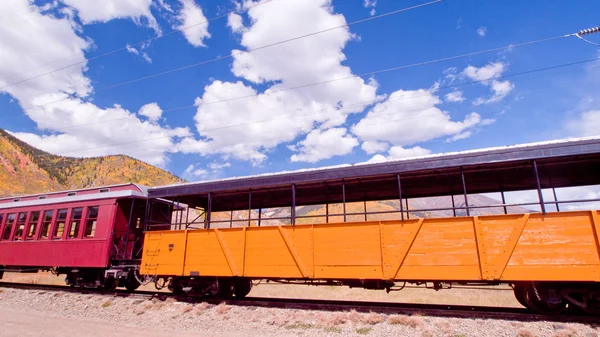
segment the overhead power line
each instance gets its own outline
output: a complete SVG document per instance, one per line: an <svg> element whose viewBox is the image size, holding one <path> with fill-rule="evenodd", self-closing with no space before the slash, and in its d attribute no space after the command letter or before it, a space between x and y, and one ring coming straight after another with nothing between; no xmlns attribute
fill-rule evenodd
<svg viewBox="0 0 600 337"><path fill-rule="evenodd" d="M566 63L548 67L540 68L494 77L493 79L499 80L529 74L567 67L582 64L584 64L600 60L599 57L594 59L585 60L574 62ZM127 142L118 143L70 151L64 152L62 154L77 153L100 149L141 143L150 141L176 137L169 134L169 136L156 137ZM220 131L221 130L268 122L272 122L275 118L270 118L264 120L242 123L203 130L202 132ZM296 118L323 112L339 110L336 108L331 108L312 111L302 114L287 114L281 115L277 118L288 117ZM490 79L476 80L457 84L453 84L439 87L438 90L452 89L463 86L489 81ZM386 102L398 101L407 99L411 99L427 95L427 93L423 94L411 95L402 96L394 99L387 99ZM377 100L354 103L343 107L362 106L379 102ZM423 115L414 117L404 118L401 121L406 121L423 117ZM392 113L378 115L379 117L397 114L393 111ZM51 154L46 155L37 155L33 157L51 156ZM422 109L416 109L406 112L419 111ZM225 137L231 139L236 136L231 134L231 137ZM375 125L373 122L367 125ZM250 142L247 144L252 144L257 142ZM273 141L280 137L272 139ZM263 138L260 142L265 141ZM396 123L398 120L394 120Z"/></svg>
<svg viewBox="0 0 600 337"><path fill-rule="evenodd" d="M131 80L119 83L109 86L101 88L95 90L95 92L100 92L109 90L142 81L193 68L215 62L231 58L242 54L249 53L305 38L317 35L331 31L374 20L408 11L438 3L444 0L435 0L429 2L373 16L341 25L291 38L249 49L228 54L229 55L222 56L176 68ZM26 108L22 110L29 110L72 99L70 96L65 98ZM0 88L1 92L4 88Z"/></svg>
<svg viewBox="0 0 600 337"><path fill-rule="evenodd" d="M577 36L580 39L590 44L600 47L600 44L593 42L582 37L584 35L588 35L600 32L600 26L591 28L587 29L581 30L577 33L573 35Z"/></svg>
<svg viewBox="0 0 600 337"><path fill-rule="evenodd" d="M495 77L493 79L499 80L523 75L545 71L577 65L589 63L600 60L599 58L585 60L567 63L541 68ZM258 94L254 95L248 95L222 100L210 102L206 104L194 105L190 105L163 110L162 113L169 112L178 111L190 108L196 108L203 105L222 103L240 99L244 99L258 96ZM131 119L133 117L130 116L121 118L111 119L95 122L79 124L53 129L53 131L58 131L105 123L114 121L127 120ZM438 90L442 90L454 88L488 81L489 79L477 80L438 87ZM346 108L356 106L365 106L379 102L379 100L371 100L362 102L352 103L343 107ZM248 124L236 124L238 125L225 126L217 129L205 130L208 131L212 131L246 125ZM328 109L324 110L317 110L312 113L325 112L329 111L333 109ZM291 88L283 89L279 91L297 89L298 87ZM272 118L259 122L267 122L273 120ZM279 117L285 117L289 114L285 114ZM342 79L354 78L352 77L347 77ZM375 72L369 72L368 74L377 73ZM404 99L412 98L412 96ZM295 113L292 115L299 115ZM321 81L316 84L322 83ZM299 87L309 86L307 85ZM256 121L249 123L255 123Z"/></svg>
<svg viewBox="0 0 600 337"><path fill-rule="evenodd" d="M132 44L128 44L124 47L118 48L101 54L82 61L77 62L40 74L13 82L0 88L0 92L7 88L23 83L48 75L70 68L97 60L104 57L127 50L129 48L142 45L186 30L200 25L207 24L213 21L226 17L230 14L235 13L239 13L247 11L255 7L271 2L276 0L263 0L263 1L247 7L240 11L236 10L230 11L224 14L217 16L205 21L200 22L176 29L170 31L170 32L156 36L152 38L140 41ZM75 55L72 55L67 57L44 64L30 70L30 71L48 65L70 58Z"/></svg>

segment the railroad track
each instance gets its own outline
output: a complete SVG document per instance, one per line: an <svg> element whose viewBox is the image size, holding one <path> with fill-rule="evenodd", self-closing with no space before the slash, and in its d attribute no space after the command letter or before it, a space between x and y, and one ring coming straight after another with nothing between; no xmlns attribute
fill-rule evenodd
<svg viewBox="0 0 600 337"><path fill-rule="evenodd" d="M344 311L355 310L359 312L374 312L388 314L396 314L464 318L497 319L527 322L527 321L572 322L590 324L600 324L600 316L563 314L559 315L543 315L532 313L524 308L489 307L483 306L446 305L385 302L374 302L335 300L322 300L275 298L249 297L242 299L230 299L226 300L214 298L175 295L171 293L154 291L138 291L131 293L119 290L112 292L102 292L94 289L74 288L65 286L0 282L0 287L30 290L69 292L121 297L136 297L157 298L164 300L168 298L174 298L180 301L193 303L198 302L205 302L213 304L225 303L229 305L310 310L333 311Z"/></svg>

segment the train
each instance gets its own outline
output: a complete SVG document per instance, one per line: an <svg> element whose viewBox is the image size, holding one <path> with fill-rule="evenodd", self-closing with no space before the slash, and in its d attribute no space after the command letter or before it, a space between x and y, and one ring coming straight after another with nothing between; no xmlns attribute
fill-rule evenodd
<svg viewBox="0 0 600 337"><path fill-rule="evenodd" d="M134 292L141 284L154 283L157 289L167 288L175 294L229 298L244 298L250 293L254 283L261 280L297 284L344 286L391 291L401 290L407 283L425 285L436 290L459 285L492 286L510 284L519 303L533 311L545 314L556 314L567 311L597 314L600 310L600 213L594 208L600 200L591 198L558 200L556 190L584 188L600 184L600 138L593 137L386 161L154 187L125 184L21 196L0 199L0 279L4 272L37 272L41 270L64 276L66 285L112 291L119 287ZM448 206L415 209L415 199L447 197ZM530 190L537 197L532 202L508 203L504 194ZM482 193L497 193L500 201L490 205L479 205L472 201ZM367 209L377 202L389 205L384 209ZM349 206L364 205L361 212Z"/></svg>

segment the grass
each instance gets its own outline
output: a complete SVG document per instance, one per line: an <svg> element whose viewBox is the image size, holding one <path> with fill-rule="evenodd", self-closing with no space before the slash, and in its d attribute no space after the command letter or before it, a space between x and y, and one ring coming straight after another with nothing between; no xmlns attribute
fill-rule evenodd
<svg viewBox="0 0 600 337"><path fill-rule="evenodd" d="M359 328L356 328L355 331L358 334L365 335L369 334L372 330L372 327L363 327Z"/></svg>
<svg viewBox="0 0 600 337"><path fill-rule="evenodd" d="M290 330L292 329L295 329L306 330L314 328L314 325L309 323L294 323L296 324L286 325L285 328Z"/></svg>
<svg viewBox="0 0 600 337"><path fill-rule="evenodd" d="M403 325L408 326L414 328L416 328L424 326L424 323L422 319L423 318L411 316L397 315L392 315L388 317L387 322L392 325Z"/></svg>
<svg viewBox="0 0 600 337"><path fill-rule="evenodd" d="M324 330L325 332L330 333L341 333L342 331L342 329L338 327L332 326L328 327L325 327Z"/></svg>
<svg viewBox="0 0 600 337"><path fill-rule="evenodd" d="M101 305L104 309L105 308L111 306L113 303L111 301L107 301L105 302Z"/></svg>

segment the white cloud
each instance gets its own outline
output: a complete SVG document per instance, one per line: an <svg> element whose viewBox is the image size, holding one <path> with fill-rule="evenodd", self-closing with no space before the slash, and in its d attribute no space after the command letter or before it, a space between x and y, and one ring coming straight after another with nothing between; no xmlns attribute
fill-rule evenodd
<svg viewBox="0 0 600 337"><path fill-rule="evenodd" d="M143 44L140 48L141 49L139 50L134 47L129 45L126 45L126 49L129 53L140 56L141 57L146 61L149 63L152 63L152 60L147 53L148 52L142 51L140 55L140 50L141 50L145 48L146 48L147 44Z"/></svg>
<svg viewBox="0 0 600 337"><path fill-rule="evenodd" d="M127 154L153 164L164 165L167 160L166 155L174 146L174 139L189 135L189 130L180 128L174 129L161 127L158 124L140 121L136 115L117 105L107 108L102 108L84 100L93 90L89 79L83 74L87 70L84 52L91 43L78 35L76 30L69 18L60 19L49 15L42 15L39 9L26 0L8 0L2 2L0 14L0 44L3 48L0 54L0 87L4 87L25 77L48 72L75 63L79 64L2 90L17 100L22 107L27 108L25 112L41 130L46 130L55 133L48 135L40 135L32 133L14 133L17 137L51 153L74 156L96 156L108 154ZM105 6L108 2L98 2L98 6ZM47 103L60 100L60 104ZM29 107L44 105L36 108ZM111 146L119 143L123 145Z"/></svg>
<svg viewBox="0 0 600 337"><path fill-rule="evenodd" d="M476 81L482 81L483 85L489 86L493 93L491 97L487 98L477 98L473 103L474 105L478 105L498 102L507 96L514 88L514 84L507 80L503 81L497 80L496 78L502 75L506 68L506 64L499 62L495 62L479 68L472 66L468 66L462 73L463 76Z"/></svg>
<svg viewBox="0 0 600 337"><path fill-rule="evenodd" d="M68 19L59 19L41 14L36 6L31 6L27 0L9 0L2 1L0 13L0 45L2 46L0 54L0 87L4 87L22 79L48 72L75 63L79 64L60 71L46 75L41 78L21 83L2 90L18 100L23 107L31 107L33 99L43 94L62 92L72 95L87 96L92 90L89 80L82 74L86 69L86 60L83 52L90 46L90 42L80 37L73 29ZM51 64L47 63L60 60Z"/></svg>
<svg viewBox="0 0 600 337"><path fill-rule="evenodd" d="M472 135L472 131L466 131L461 133L460 133L453 136L447 139L446 142L453 142L459 140L465 139L471 136Z"/></svg>
<svg viewBox="0 0 600 337"><path fill-rule="evenodd" d="M368 9L370 8L370 15L372 16L376 14L375 8L377 4L377 0L363 0L363 6Z"/></svg>
<svg viewBox="0 0 600 337"><path fill-rule="evenodd" d="M145 24L160 33L160 28L150 10L152 4L152 0L103 0L99 1L83 0L61 0L66 4L76 9L78 16L83 24L89 24L97 22L107 22L114 19L131 18L139 25ZM142 17L146 22L142 22Z"/></svg>
<svg viewBox="0 0 600 337"><path fill-rule="evenodd" d="M390 147L388 143L386 142L368 141L366 141L362 143L361 147L367 154L371 154L386 151Z"/></svg>
<svg viewBox="0 0 600 337"><path fill-rule="evenodd" d="M145 105L141 107L138 113L139 115L146 116L150 122L157 122L162 116L162 110L157 103L153 102Z"/></svg>
<svg viewBox="0 0 600 337"><path fill-rule="evenodd" d="M183 141L178 148L185 153L196 152L205 155L218 153L259 164L267 158L266 153L279 144L291 141L315 128L330 129L343 124L350 113L361 112L368 103L376 99L377 84L373 81L367 82L359 77L288 91L281 89L353 76L350 68L341 64L345 59L342 49L352 37L347 27L301 40L247 53L239 53L235 50L232 71L235 75L253 83L270 83L266 90L260 92L241 81L233 82L214 81L204 88L204 93L197 101L198 109L195 117L197 130L202 139L196 140L190 138ZM255 6L249 9L247 14L251 23L241 34L241 45L248 50L293 37L345 24L345 16L334 14L329 0L274 1L264 6ZM249 98L231 100L242 95ZM229 100L215 105L210 102Z"/></svg>
<svg viewBox="0 0 600 337"><path fill-rule="evenodd" d="M208 165L208 167L209 169L214 171L219 170L223 168L231 167L231 165L229 162L221 163L213 162Z"/></svg>
<svg viewBox="0 0 600 337"><path fill-rule="evenodd" d="M417 146L410 148L404 148L400 146L392 146L388 152L388 156L378 154L372 157L367 163L375 163L387 161L391 160L395 160L407 158L412 158L424 156L431 154L430 150Z"/></svg>
<svg viewBox="0 0 600 337"><path fill-rule="evenodd" d="M487 27L482 26L477 29L477 34L481 37L485 37L487 33Z"/></svg>
<svg viewBox="0 0 600 337"><path fill-rule="evenodd" d="M155 123L140 121L134 114L119 106L103 109L89 102L84 102L79 99L69 99L58 104L49 105L41 109L33 109L30 115L40 129L55 130L61 134L40 136L32 133L14 133L17 137L36 147L54 154L81 157L96 156L114 154L126 154L143 160L151 164L163 166L167 163L166 153L171 151L174 146L173 138L189 136L189 130L185 128L178 128L174 129L164 128ZM53 95L53 100L65 98L64 95ZM78 127L64 128L70 125L78 125ZM50 97L41 97L40 100L46 100Z"/></svg>
<svg viewBox="0 0 600 337"><path fill-rule="evenodd" d="M309 162L314 163L320 160L330 158L334 156L339 156L349 154L354 147L358 146L358 142L355 138L347 134L346 128L333 128L325 131L319 130L314 130L309 133L304 140L300 141L296 145L292 147L298 153L291 156L290 160L293 162Z"/></svg>
<svg viewBox="0 0 600 337"><path fill-rule="evenodd" d="M209 173L209 171L205 169L197 168L199 164L190 164L182 174L182 177L187 180L192 180L192 179L200 177L201 178L205 178Z"/></svg>
<svg viewBox="0 0 600 337"><path fill-rule="evenodd" d="M600 135L600 110L592 110L581 113L579 117L573 120L567 121L565 125L568 132L575 136L581 137L582 136L593 136Z"/></svg>
<svg viewBox="0 0 600 337"><path fill-rule="evenodd" d="M208 22L202 11L201 7L193 0L180 0L181 7L177 15L178 24L173 28L182 30L182 32L189 43L195 47L206 47L204 40L210 38L211 35L208 31Z"/></svg>
<svg viewBox="0 0 600 337"><path fill-rule="evenodd" d="M470 66L464 69L463 74L469 78L476 81L487 81L496 77L501 76L506 69L506 65L501 62L496 62L494 63L490 63L482 67L478 67Z"/></svg>
<svg viewBox="0 0 600 337"><path fill-rule="evenodd" d="M490 86L493 92L492 96L486 99L480 97L476 99L473 103L474 105L478 105L491 103L500 101L510 93L514 88L514 84L507 80L503 81L491 80Z"/></svg>
<svg viewBox="0 0 600 337"><path fill-rule="evenodd" d="M227 24L231 31L235 33L242 33L245 29L242 16L236 13L230 13L228 16L228 20Z"/></svg>
<svg viewBox="0 0 600 337"><path fill-rule="evenodd" d="M451 102L462 102L466 99L463 96L463 92L461 91L453 91L453 92L446 94L445 97L446 101Z"/></svg>
<svg viewBox="0 0 600 337"><path fill-rule="evenodd" d="M452 121L448 113L443 111L435 106L441 103L439 98L429 91L421 89L412 91L399 90L391 94L387 100L374 106L362 120L352 127L352 131L364 141L385 141L395 145L403 146L430 140L439 137L456 135L480 123L480 116L474 112L465 116L464 121Z"/></svg>

